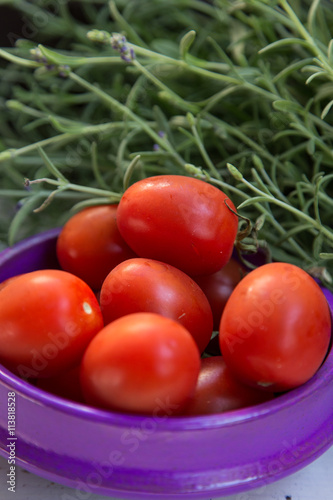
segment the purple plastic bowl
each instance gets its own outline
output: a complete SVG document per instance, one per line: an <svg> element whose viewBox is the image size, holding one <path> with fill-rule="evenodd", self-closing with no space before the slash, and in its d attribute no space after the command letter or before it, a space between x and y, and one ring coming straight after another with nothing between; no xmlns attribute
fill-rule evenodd
<svg viewBox="0 0 333 500"><path fill-rule="evenodd" d="M309 382L269 402L253 407L212 416L194 417L170 417L162 403L154 417L136 416L98 410L54 396L27 383L0 366L0 453L8 458L10 440L8 429L7 406L8 392L15 392L16 406L15 452L17 464L40 476L74 488L72 498L89 498L89 493L99 493L119 498L166 499L203 498L224 496L268 484L298 470L317 458L333 444L333 351L332 349L321 368ZM0 280L25 272L41 268L56 267L55 243L59 230L51 230L21 242L0 254ZM333 308L333 296L324 290L332 312Z"/></svg>

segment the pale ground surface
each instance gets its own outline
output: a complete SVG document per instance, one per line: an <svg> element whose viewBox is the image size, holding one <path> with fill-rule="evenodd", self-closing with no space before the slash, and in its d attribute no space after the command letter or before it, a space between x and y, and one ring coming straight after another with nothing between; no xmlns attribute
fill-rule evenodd
<svg viewBox="0 0 333 500"><path fill-rule="evenodd" d="M225 497L221 500L333 500L333 446L323 455L314 462L298 472L273 484L247 492ZM38 477L18 467L16 470L17 474L16 487L15 493L9 492L6 485L8 469L7 460L0 456L0 496L1 500L119 500L114 498L82 492L56 484ZM211 500L211 497L207 496L207 500Z"/></svg>

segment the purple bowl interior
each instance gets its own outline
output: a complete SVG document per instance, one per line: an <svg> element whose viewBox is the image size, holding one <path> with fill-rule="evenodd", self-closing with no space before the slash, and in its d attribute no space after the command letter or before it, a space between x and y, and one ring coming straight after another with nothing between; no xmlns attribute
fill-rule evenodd
<svg viewBox="0 0 333 500"><path fill-rule="evenodd" d="M0 255L0 282L17 275L41 269L56 269L60 267L57 259L55 242L61 229L56 228L45 232L40 235L33 236L22 241L13 246L2 251Z"/></svg>
<svg viewBox="0 0 333 500"><path fill-rule="evenodd" d="M91 492L113 495L122 498L170 498L171 493L174 498L204 498L234 493L263 485L285 476L310 463L333 443L333 352L330 351L324 363L310 381L298 388L278 396L275 400L248 408L211 416L159 418L154 421L145 416L130 415L97 409L52 395L17 377L0 366L0 395L4 398L9 391L15 391L18 400L17 433L20 437L21 455L18 447L17 462L27 469L49 479L74 487L80 482L87 485L87 478L110 457L108 449L121 449L124 462L114 467L110 477L103 477L97 485L89 485ZM55 229L30 238L0 253L0 281L21 273L43 268L58 268L54 244L60 229ZM123 437L133 429L142 430L149 423L155 427L140 440L137 450L124 446ZM6 456L6 414L0 411L0 453ZM332 313L333 310L333 294L323 289ZM52 422L57 422L57 429L49 430Z"/></svg>

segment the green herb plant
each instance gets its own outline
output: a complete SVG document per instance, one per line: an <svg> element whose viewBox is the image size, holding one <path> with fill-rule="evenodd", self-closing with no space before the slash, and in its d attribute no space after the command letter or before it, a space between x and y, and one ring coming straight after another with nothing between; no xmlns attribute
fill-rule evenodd
<svg viewBox="0 0 333 500"><path fill-rule="evenodd" d="M219 187L235 202L239 216L239 233L236 246L243 260L261 248L267 258L290 262L306 269L332 289L333 258L332 199L333 157L333 14L330 1L243 0L170 0L141 0L83 1L79 3L61 0L56 11L44 0L33 2L17 0L12 5L30 23L31 39L11 33L15 46L0 49L0 102L2 118L0 125L0 147L1 203L9 209L10 217L0 218L2 245L10 245L26 235L64 222L72 212L92 204L117 202L128 185L138 179L164 173L195 176Z"/></svg>

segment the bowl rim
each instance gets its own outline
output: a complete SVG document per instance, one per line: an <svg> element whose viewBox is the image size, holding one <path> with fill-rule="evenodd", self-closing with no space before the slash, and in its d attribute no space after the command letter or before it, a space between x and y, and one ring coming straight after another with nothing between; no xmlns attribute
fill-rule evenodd
<svg viewBox="0 0 333 500"><path fill-rule="evenodd" d="M299 401L309 397L315 392L333 382L333 349L331 344L322 364L310 380L298 387L281 394L271 400L252 406L226 412L209 415L179 416L171 416L167 418L160 418L147 414L133 414L101 409L66 399L55 395L33 385L27 381L19 377L0 364L0 383L4 383L11 389L19 394L47 407L52 407L59 411L73 416L90 420L103 424L109 424L124 427L140 425L148 419L154 418L159 429L166 431L201 430L205 428L227 427L263 418L267 415L271 415L294 405ZM9 259L25 250L30 249L32 245L56 238L62 228L53 228L28 237L1 251L0 256L0 267ZM333 295L329 290L324 289L329 305L331 311L333 307Z"/></svg>
<svg viewBox="0 0 333 500"><path fill-rule="evenodd" d="M312 378L301 386L279 395L272 400L248 407L217 414L209 415L181 416L173 416L166 418L156 418L148 414L133 414L101 409L60 397L35 386L14 374L0 364L0 382L4 383L17 394L25 397L35 402L75 417L87 419L102 424L109 424L124 427L140 425L148 419L154 419L160 430L168 431L185 430L183 429L197 430L205 428L228 427L263 418L267 415L272 415L294 405L299 401L309 397L318 390L333 382L333 351L332 348L324 362Z"/></svg>

